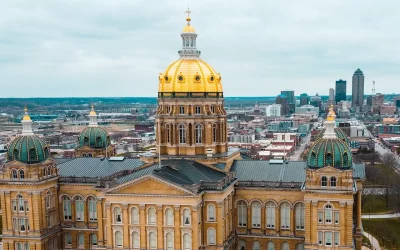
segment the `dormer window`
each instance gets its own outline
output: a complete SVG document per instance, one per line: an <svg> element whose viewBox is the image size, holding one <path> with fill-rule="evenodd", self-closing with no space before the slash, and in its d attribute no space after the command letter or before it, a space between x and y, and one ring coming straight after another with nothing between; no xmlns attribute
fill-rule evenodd
<svg viewBox="0 0 400 250"><path fill-rule="evenodd" d="M321 179L321 187L327 187L327 177L325 176L324 175Z"/></svg>
<svg viewBox="0 0 400 250"><path fill-rule="evenodd" d="M336 187L336 181L337 183L336 178L337 177L331 177L330 180L330 186L332 187Z"/></svg>

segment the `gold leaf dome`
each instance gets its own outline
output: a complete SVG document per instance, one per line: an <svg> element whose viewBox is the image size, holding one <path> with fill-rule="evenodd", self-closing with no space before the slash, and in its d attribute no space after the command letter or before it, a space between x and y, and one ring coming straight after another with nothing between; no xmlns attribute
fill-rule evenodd
<svg viewBox="0 0 400 250"><path fill-rule="evenodd" d="M209 64L200 59L190 59L182 58L172 63L163 73L160 73L159 80L159 93L183 92L190 93L196 92L203 93L208 93L213 92L215 93L223 93L220 74L215 71Z"/></svg>
<svg viewBox="0 0 400 250"><path fill-rule="evenodd" d="M190 20L192 19L189 18L185 19L189 22L187 22L187 26L186 24L182 31L184 33L195 33L195 28L190 24Z"/></svg>

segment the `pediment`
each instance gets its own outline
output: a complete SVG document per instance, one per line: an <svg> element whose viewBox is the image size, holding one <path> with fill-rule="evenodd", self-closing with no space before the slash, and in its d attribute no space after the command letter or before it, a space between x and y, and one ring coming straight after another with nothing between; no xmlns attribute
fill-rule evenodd
<svg viewBox="0 0 400 250"><path fill-rule="evenodd" d="M112 194L126 194L149 195L175 195L180 196L185 195L183 196L194 195L191 192L181 187L169 182L165 181L153 176L145 176L144 178L140 178L120 185L109 190L107 193Z"/></svg>
<svg viewBox="0 0 400 250"><path fill-rule="evenodd" d="M7 162L6 165L5 163L6 167L13 168L25 167L27 164L21 162L16 160L12 160L14 161Z"/></svg>
<svg viewBox="0 0 400 250"><path fill-rule="evenodd" d="M319 168L317 169L316 172L321 173L340 173L344 172L343 170L335 168L331 166L325 166L327 167Z"/></svg>

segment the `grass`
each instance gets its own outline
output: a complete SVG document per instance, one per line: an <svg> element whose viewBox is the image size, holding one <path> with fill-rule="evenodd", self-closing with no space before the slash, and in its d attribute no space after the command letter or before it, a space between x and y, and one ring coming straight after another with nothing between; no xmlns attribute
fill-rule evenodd
<svg viewBox="0 0 400 250"><path fill-rule="evenodd" d="M372 213L370 214L377 213L386 213L391 211L391 205L389 202L389 208L386 208L385 203L385 201L377 195L368 195L366 199L366 201L362 208L362 212L363 214L367 214Z"/></svg>
<svg viewBox="0 0 400 250"><path fill-rule="evenodd" d="M371 247L371 244L369 239L363 235L362 240L362 244L367 246L370 247Z"/></svg>
<svg viewBox="0 0 400 250"><path fill-rule="evenodd" d="M395 219L366 219L362 220L364 230L372 235L377 238L382 248L383 246L388 249L400 249L400 222L397 218Z"/></svg>

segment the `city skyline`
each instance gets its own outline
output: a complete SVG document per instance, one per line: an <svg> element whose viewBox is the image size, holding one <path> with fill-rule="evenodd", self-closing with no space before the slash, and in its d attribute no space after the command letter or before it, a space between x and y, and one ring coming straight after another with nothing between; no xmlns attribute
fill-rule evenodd
<svg viewBox="0 0 400 250"><path fill-rule="evenodd" d="M209 2L189 2L192 11L193 25L198 33L198 47L202 52L202 58L210 62L221 75L226 96L276 96L283 89L294 89L296 96L306 91L311 97L317 93L327 96L329 88L334 88L337 78L350 82L353 72L359 67L365 74L365 95L371 94L372 81L376 82L377 93L393 93L394 86L400 81L400 75L396 70L400 65L400 50L390 42L398 40L399 35L392 31L397 18L394 6L397 2L388 5L366 2L362 5L340 1L333 3L310 2L306 5L294 2L289 5L274 3L255 2L250 6L238 1L226 6L223 1ZM177 52L181 45L179 33L184 23L186 5L176 1L168 1L155 7L144 3L112 2L53 4L51 0L38 3L9 2L4 4L0 40L2 44L0 48L1 62L0 75L4 83L0 97L22 97L143 96L156 96L158 74L164 71L167 62L178 58ZM386 18L379 21L370 17L382 12L386 12Z"/></svg>

